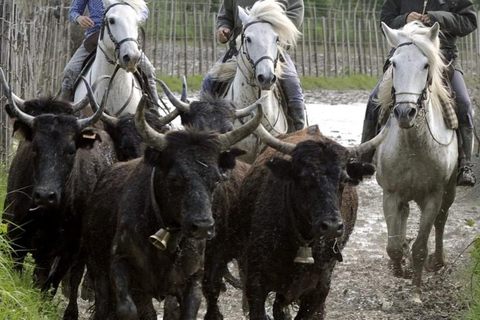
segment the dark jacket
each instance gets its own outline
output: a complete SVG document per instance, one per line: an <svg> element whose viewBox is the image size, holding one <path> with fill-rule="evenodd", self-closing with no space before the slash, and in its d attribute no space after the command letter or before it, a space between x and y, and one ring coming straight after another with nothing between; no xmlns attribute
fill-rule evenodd
<svg viewBox="0 0 480 320"><path fill-rule="evenodd" d="M449 61L455 60L458 56L458 49L456 45L457 37L462 37L467 35L477 29L477 20L476 15L472 1L468 0L428 0L425 12L428 14L432 23L438 22L442 33L440 37L441 48L442 52ZM412 12L422 13L424 4L424 0L386 0L382 6L381 15L381 21L387 24L390 28L399 29L405 25L408 14Z"/></svg>
<svg viewBox="0 0 480 320"><path fill-rule="evenodd" d="M240 36L242 29L242 23L238 16L238 6L245 8L250 8L258 0L223 0L223 3L220 9L217 19L217 28L224 27L233 30L233 36L230 37L231 44L233 43L239 34ZM278 2L284 5L286 9L286 13L289 18L295 25L298 29L302 25L304 16L304 0L278 0Z"/></svg>

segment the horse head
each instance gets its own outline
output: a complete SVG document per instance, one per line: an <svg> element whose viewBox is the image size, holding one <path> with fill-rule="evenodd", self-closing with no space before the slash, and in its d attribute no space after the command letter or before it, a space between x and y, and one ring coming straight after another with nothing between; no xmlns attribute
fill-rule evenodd
<svg viewBox="0 0 480 320"><path fill-rule="evenodd" d="M277 66L279 58L286 47L294 45L300 33L292 22L288 18L285 13L285 7L279 3L271 0L256 2L249 11L239 7L239 16L243 25L243 30L241 36L240 52L242 53L242 59L246 59L246 64L249 68L256 85L263 90L270 90L276 82L278 70Z"/></svg>
<svg viewBox="0 0 480 320"><path fill-rule="evenodd" d="M427 103L430 98L429 93L441 87L442 75L445 65L441 59L438 36L439 32L439 24L435 23L431 28L425 27L418 23L411 23L406 25L403 29L399 30L390 29L386 24L382 23L382 28L388 41L396 50L390 59L391 65L387 73L386 80L391 82L391 89L390 93L393 106L393 113L400 127L404 129L410 128L414 126L418 115L422 109L427 107ZM444 97L448 97L447 93L443 92Z"/></svg>
<svg viewBox="0 0 480 320"><path fill-rule="evenodd" d="M105 10L99 42L100 48L111 64L119 63L122 68L129 72L135 72L142 53L139 46L138 39L139 35L138 28L139 24L144 20L143 14L148 12L146 4L143 0L104 0Z"/></svg>

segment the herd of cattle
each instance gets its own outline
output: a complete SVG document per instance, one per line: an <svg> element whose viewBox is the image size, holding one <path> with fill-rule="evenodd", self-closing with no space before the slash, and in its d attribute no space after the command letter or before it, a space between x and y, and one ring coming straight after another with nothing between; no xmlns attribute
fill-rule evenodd
<svg viewBox="0 0 480 320"><path fill-rule="evenodd" d="M165 319L196 319L203 292L207 303L206 319L223 319L217 301L223 289L228 263L235 259L238 263L249 319L267 319L265 301L270 291L276 293L273 311L274 319L289 319L288 304L299 303L296 319L323 319L325 300L329 291L332 272L354 227L358 202L355 186L363 177L374 173L374 165L355 161L359 154L372 149L372 142L348 149L322 135L317 126L275 138L260 125L263 116L261 101L239 113L230 101L206 98L190 103L179 100L165 88L167 95L177 109L162 119L146 108L143 99L135 114L115 118L103 113L104 103L98 106L90 88L88 97L76 105L51 98L42 98L25 101L12 93L1 72L2 85L9 99L6 111L14 121L14 135L21 140L10 170L3 219L8 225L8 236L12 243L14 257L20 270L26 254L31 253L35 262L35 282L43 290L55 293L61 281L68 289L69 301L63 319L78 319L77 292L83 277L91 279L95 294L94 319L158 319L151 299L165 300ZM268 146L252 165L236 159L244 153L234 144L253 133ZM170 130L167 123L180 114L184 130ZM232 128L235 117L248 115L251 119L239 128Z"/></svg>

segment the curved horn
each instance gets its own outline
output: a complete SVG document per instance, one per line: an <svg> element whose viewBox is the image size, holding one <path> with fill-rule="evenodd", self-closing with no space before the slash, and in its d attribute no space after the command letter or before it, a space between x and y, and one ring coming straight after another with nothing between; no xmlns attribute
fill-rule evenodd
<svg viewBox="0 0 480 320"><path fill-rule="evenodd" d="M277 138L272 135L260 124L254 133L258 138L268 146L272 148L285 154L290 154L296 146L295 144L283 141Z"/></svg>
<svg viewBox="0 0 480 320"><path fill-rule="evenodd" d="M95 99L92 89L85 78L83 76L82 79L84 81L90 101L91 105L92 105L92 109L96 109L95 113L90 117L84 119L80 119L76 121L80 129L82 129L97 122L101 117L106 104L106 99L103 99L100 107L99 108L98 104Z"/></svg>
<svg viewBox="0 0 480 320"><path fill-rule="evenodd" d="M190 105L177 99L163 81L157 78L155 81L160 84L163 90L172 104L181 111L185 113L189 113L190 109Z"/></svg>
<svg viewBox="0 0 480 320"><path fill-rule="evenodd" d="M36 118L32 116L27 114L20 109L16 104L16 98L15 100L14 95L12 92L5 79L4 73L2 68L0 68L0 80L1 82L6 95L9 100L11 104L11 112L13 116L21 122L30 127L31 128L33 128L34 118Z"/></svg>
<svg viewBox="0 0 480 320"><path fill-rule="evenodd" d="M360 155L370 152L376 149L383 141L386 137L389 131L391 118L389 118L389 119L379 134L372 139L361 144L355 147L353 147L347 148L351 157L355 158L359 158Z"/></svg>
<svg viewBox="0 0 480 320"><path fill-rule="evenodd" d="M232 131L219 135L219 138L221 142L222 150L227 150L234 144L245 138L251 134L259 125L263 117L263 110L261 104L257 104L258 110L256 115L250 120L246 123L240 127Z"/></svg>
<svg viewBox="0 0 480 320"><path fill-rule="evenodd" d="M235 113L235 117L238 118L244 117L249 115L257 106L257 104L261 104L266 100L267 96L262 96L255 102L251 105L245 108L236 110Z"/></svg>
<svg viewBox="0 0 480 320"><path fill-rule="evenodd" d="M188 92L186 78L187 77L183 76L182 91L181 99L179 99L183 102L187 103L187 90Z"/></svg>
<svg viewBox="0 0 480 320"><path fill-rule="evenodd" d="M164 134L159 133L156 131L146 122L144 113L146 108L146 97L144 94L137 108L135 115L135 124L138 131L145 141L151 146L159 150L163 150L167 143L166 139Z"/></svg>
<svg viewBox="0 0 480 320"><path fill-rule="evenodd" d="M73 113L75 113L82 110L89 104L90 100L89 96L87 93L84 98L76 103L72 104ZM111 77L107 75L104 75L100 77L93 83L92 88L93 92L95 92L98 84L99 82L109 78Z"/></svg>
<svg viewBox="0 0 480 320"><path fill-rule="evenodd" d="M180 111L178 109L174 109L174 110L163 117L162 116L159 120L159 125L163 127L171 122L177 117L180 115Z"/></svg>

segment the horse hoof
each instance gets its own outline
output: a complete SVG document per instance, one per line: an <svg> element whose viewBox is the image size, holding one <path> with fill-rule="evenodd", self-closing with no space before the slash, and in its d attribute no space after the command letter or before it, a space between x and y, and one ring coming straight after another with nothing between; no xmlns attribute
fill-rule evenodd
<svg viewBox="0 0 480 320"><path fill-rule="evenodd" d="M432 272L436 272L442 269L446 264L444 259L438 260L435 255L429 255L425 264L425 269L428 271Z"/></svg>
<svg viewBox="0 0 480 320"><path fill-rule="evenodd" d="M420 294L418 292L414 292L411 298L411 300L412 302L417 305L422 305L423 303L420 297Z"/></svg>

